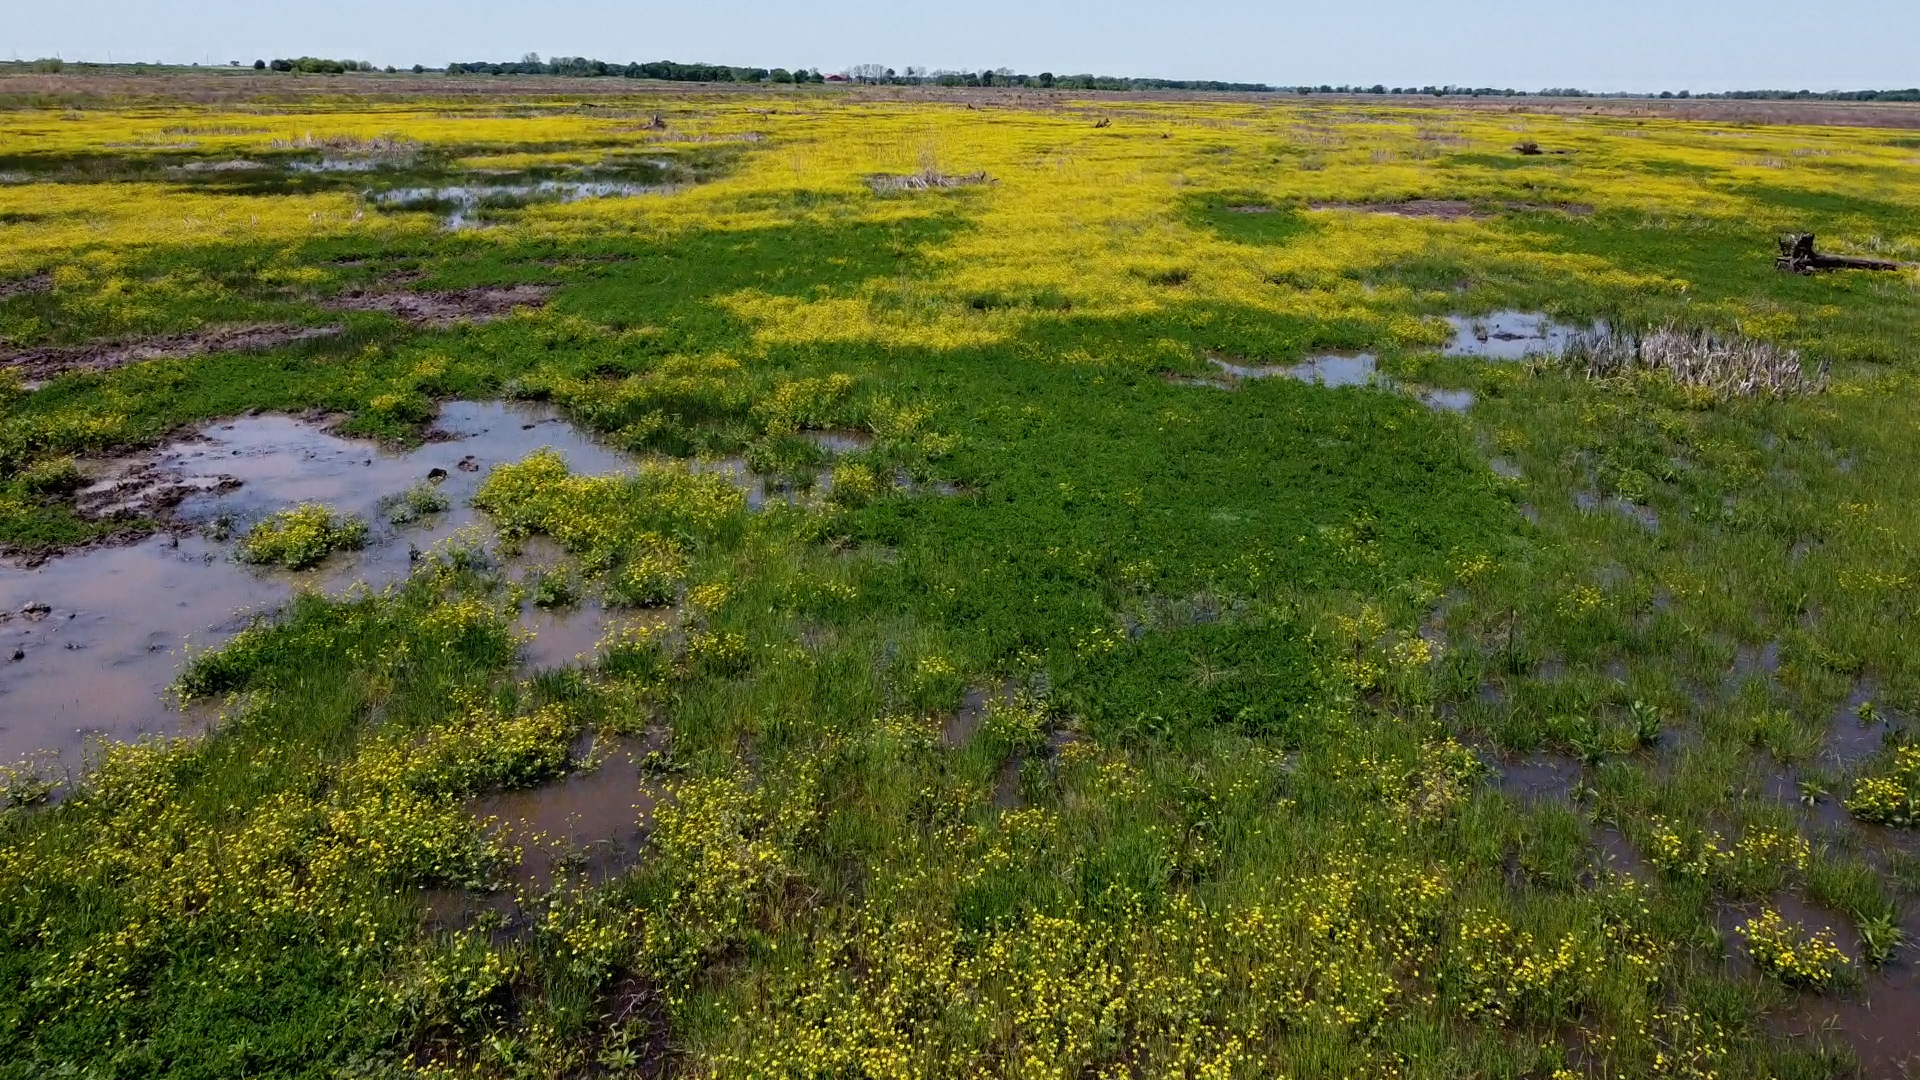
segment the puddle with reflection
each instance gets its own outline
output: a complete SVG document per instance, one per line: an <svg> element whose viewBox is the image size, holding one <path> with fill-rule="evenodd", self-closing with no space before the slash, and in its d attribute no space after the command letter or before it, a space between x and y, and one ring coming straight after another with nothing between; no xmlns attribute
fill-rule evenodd
<svg viewBox="0 0 1920 1080"><path fill-rule="evenodd" d="M833 487L831 470L820 470L813 475L811 486L798 486L785 479L755 473L741 456L700 458L685 462L693 473L724 476L744 493L749 510L761 510L776 502L799 506L814 505L825 499Z"/></svg>
<svg viewBox="0 0 1920 1080"><path fill-rule="evenodd" d="M0 622L0 761L12 761L35 751L52 751L71 764L90 734L118 739L178 729L179 715L163 698L182 664L186 645L214 646L244 626L250 614L274 609L303 587L335 592L359 580L378 587L406 576L415 552L480 521L468 501L490 466L523 458L540 447L553 446L578 472L600 474L631 470L635 459L597 443L548 408L520 404L455 402L442 408L434 440L403 454L332 434L310 421L279 415L252 416L208 425L198 433L138 456L97 466L95 494L139 503L142 489L190 490L171 513L181 531L129 545L78 550L30 567L0 566L0 612L47 607L38 618L19 614ZM240 527L305 500L366 517L372 527L366 548L337 555L313 570L298 573L249 567L233 561L229 547L191 529L225 517ZM384 501L436 474L449 509L400 529L381 516Z"/></svg>
<svg viewBox="0 0 1920 1080"><path fill-rule="evenodd" d="M1446 316L1454 335L1442 349L1443 355L1498 360L1520 360L1535 356L1546 357L1562 355L1580 339L1605 340L1611 335L1606 323L1600 322L1584 327L1559 322L1544 314L1504 310L1481 316Z"/></svg>
<svg viewBox="0 0 1920 1080"><path fill-rule="evenodd" d="M648 755L664 751L669 742L662 732L609 741L591 752L600 758L598 765L541 787L494 794L474 800L468 807L475 816L491 824L505 841L522 849L522 860L508 875L515 884L538 892L550 889L559 876L583 876L593 882L603 881L634 864L643 849L662 790L647 768Z"/></svg>
<svg viewBox="0 0 1920 1080"><path fill-rule="evenodd" d="M822 449L835 454L851 453L863 451L871 447L873 443L873 436L869 433L847 429L838 430L812 430L800 432L801 437L813 442Z"/></svg>
<svg viewBox="0 0 1920 1080"><path fill-rule="evenodd" d="M965 693L960 707L947 717L942 724L939 742L944 748L956 748L968 742L994 708L1014 704L1019 698L1019 683L1010 680L997 688L972 688Z"/></svg>
<svg viewBox="0 0 1920 1080"><path fill-rule="evenodd" d="M1468 390L1425 389L1420 394L1420 400L1430 408L1440 411L1464 413L1470 409L1476 399L1474 393Z"/></svg>
<svg viewBox="0 0 1920 1080"><path fill-rule="evenodd" d="M1729 675L1729 683L1736 685L1756 675L1770 680L1777 674L1780 665L1781 643L1777 640L1772 640L1760 646L1742 645L1736 647L1733 665Z"/></svg>
<svg viewBox="0 0 1920 1080"><path fill-rule="evenodd" d="M1594 835L1596 853L1595 862L1597 868L1603 871L1627 875L1643 882L1652 882L1655 876L1652 868L1618 829L1610 825L1595 828Z"/></svg>
<svg viewBox="0 0 1920 1080"><path fill-rule="evenodd" d="M486 209L512 209L538 203L572 203L590 199L623 198L669 193L677 189L670 185L613 181L576 181L544 180L536 182L517 184L461 184L432 187L402 188L371 193L366 197L378 208L391 211L440 211L446 214L444 224L453 230L476 225L475 216Z"/></svg>
<svg viewBox="0 0 1920 1080"><path fill-rule="evenodd" d="M1497 764L1498 774L1497 783L1501 792L1525 802L1552 801L1570 801L1573 788L1581 781L1582 769L1579 760L1566 755L1542 752L1515 758L1503 758Z"/></svg>
<svg viewBox="0 0 1920 1080"><path fill-rule="evenodd" d="M1909 911L1903 923L1906 942L1885 967L1867 972L1863 989L1840 996L1804 995L1793 1009L1773 1023L1785 1035L1820 1040L1824 1045L1849 1047L1858 1059L1863 1077L1888 1080L1920 1076L1920 905Z"/></svg>
<svg viewBox="0 0 1920 1080"><path fill-rule="evenodd" d="M525 605L516 620L514 629L520 643L522 667L530 671L552 670L572 666L589 666L597 658L601 645L611 633L626 628L665 626L676 618L677 610L672 608L634 609L608 609L597 600L589 599L567 607L543 608Z"/></svg>
<svg viewBox="0 0 1920 1080"><path fill-rule="evenodd" d="M1896 730L1900 718L1876 703L1878 688L1871 680L1860 680L1855 683L1845 700L1832 715L1822 755L1825 761L1842 769L1856 765L1878 752L1885 746L1887 738Z"/></svg>
<svg viewBox="0 0 1920 1080"><path fill-rule="evenodd" d="M1235 378L1285 377L1304 382L1332 387L1377 385L1392 386L1391 381L1377 373L1377 359L1373 354L1361 352L1333 352L1310 357L1295 365L1249 365L1235 363L1219 357L1209 357L1209 362Z"/></svg>
<svg viewBox="0 0 1920 1080"><path fill-rule="evenodd" d="M1164 377L1173 384L1231 390L1242 379L1285 378L1326 387L1372 387L1383 390L1409 393L1431 410L1459 413L1467 412L1477 398L1471 390L1406 386L1378 371L1378 359L1374 354L1356 351L1337 351L1316 355L1292 365L1264 365L1239 363L1217 356L1209 356L1208 361L1228 377L1225 381L1168 374Z"/></svg>

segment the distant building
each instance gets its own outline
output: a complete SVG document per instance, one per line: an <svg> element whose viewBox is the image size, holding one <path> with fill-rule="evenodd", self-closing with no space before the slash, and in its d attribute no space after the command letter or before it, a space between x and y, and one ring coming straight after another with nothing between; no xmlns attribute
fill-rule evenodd
<svg viewBox="0 0 1920 1080"><path fill-rule="evenodd" d="M829 74L824 77L824 82L831 83L845 83L850 81L847 76L840 74Z"/></svg>

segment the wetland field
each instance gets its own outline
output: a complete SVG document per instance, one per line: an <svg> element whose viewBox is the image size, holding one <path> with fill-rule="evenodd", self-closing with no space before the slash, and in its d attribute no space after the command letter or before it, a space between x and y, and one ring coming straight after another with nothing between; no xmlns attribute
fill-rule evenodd
<svg viewBox="0 0 1920 1080"><path fill-rule="evenodd" d="M0 80L0 1077L1505 1078L1910 1078L1920 1067L1920 112L1761 105L1386 102L1295 96L664 88L629 80L291 77ZM1895 268L1799 275L1774 268L1777 240L1794 232Z"/></svg>

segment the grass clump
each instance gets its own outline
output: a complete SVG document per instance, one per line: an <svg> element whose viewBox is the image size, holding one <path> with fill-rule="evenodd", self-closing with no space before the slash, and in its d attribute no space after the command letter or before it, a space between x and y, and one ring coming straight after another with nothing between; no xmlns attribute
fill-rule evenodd
<svg viewBox="0 0 1920 1080"><path fill-rule="evenodd" d="M1849 813L1859 820L1880 825L1910 828L1920 823L1920 745L1905 743L1888 749L1875 769L1857 780L1844 804Z"/></svg>
<svg viewBox="0 0 1920 1080"><path fill-rule="evenodd" d="M1830 932L1825 930L1810 933L1802 926L1788 922L1775 909L1769 908L1741 925L1739 929L1755 965L1763 972L1789 986L1818 990L1830 989L1840 984L1850 971L1851 963Z"/></svg>
<svg viewBox="0 0 1920 1080"><path fill-rule="evenodd" d="M309 568L318 564L334 551L356 549L364 545L368 530L364 522L351 516L337 515L324 505L305 504L281 512L251 527L237 542L236 555L241 561L258 565L276 565L296 570Z"/></svg>
<svg viewBox="0 0 1920 1080"><path fill-rule="evenodd" d="M384 516L390 525L402 527L416 523L431 515L444 512L450 508L450 501L432 484L424 481L414 485L399 495L384 500Z"/></svg>

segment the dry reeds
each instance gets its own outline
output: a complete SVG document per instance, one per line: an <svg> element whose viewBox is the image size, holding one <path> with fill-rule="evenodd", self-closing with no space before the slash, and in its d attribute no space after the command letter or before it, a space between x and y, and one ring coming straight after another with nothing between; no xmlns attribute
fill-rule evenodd
<svg viewBox="0 0 1920 1080"><path fill-rule="evenodd" d="M918 173L903 175L873 175L866 178L869 187L877 193L888 193L955 188L988 184L992 182L987 173L981 172L958 175L947 175L928 169Z"/></svg>
<svg viewBox="0 0 1920 1080"><path fill-rule="evenodd" d="M1797 351L1745 337L1726 337L1707 330L1689 329L1670 324L1641 334L1582 335L1571 344L1564 357L1568 363L1582 366L1589 377L1597 379L1624 376L1639 372L1658 372L1685 386L1702 388L1724 398L1761 395L1782 396L1824 392L1829 383L1829 364L1823 360L1810 375Z"/></svg>

